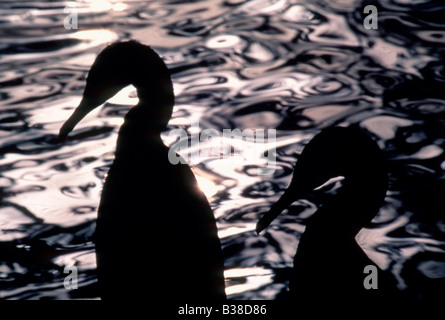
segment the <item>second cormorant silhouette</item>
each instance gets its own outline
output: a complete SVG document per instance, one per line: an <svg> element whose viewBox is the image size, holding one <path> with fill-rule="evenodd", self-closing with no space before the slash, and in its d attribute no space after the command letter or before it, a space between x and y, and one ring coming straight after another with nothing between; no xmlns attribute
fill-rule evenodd
<svg viewBox="0 0 445 320"><path fill-rule="evenodd" d="M100 294L103 299L128 300L134 299L185 300L217 300L226 298L224 284L222 249L218 238L215 218L206 198L199 188L192 172L186 164L170 164L168 157L168 148L163 144L160 134L165 130L174 106L174 93L169 71L161 58L149 47L133 40L109 45L97 57L89 72L83 98L71 117L62 126L59 136L64 139L86 114L106 101L124 87L131 84L137 89L139 103L127 113L118 135L115 158L106 178L98 211L97 227L95 237L98 275Z"/></svg>
<svg viewBox="0 0 445 320"><path fill-rule="evenodd" d="M290 185L281 197L259 221L257 225L257 233L261 232L284 210L295 201L302 198L332 178L343 177L342 185L334 196L325 201L307 222L305 230L301 237L294 260L294 267L290 283L290 297L310 299L328 299L385 298L392 297L396 290L394 279L376 266L367 256L354 239L360 230L373 219L384 202L388 183L388 176L383 155L377 144L365 133L357 127L333 127L321 131L307 144L298 158ZM375 266L377 270L377 288L365 288L364 281L367 275L364 271L367 265Z"/></svg>

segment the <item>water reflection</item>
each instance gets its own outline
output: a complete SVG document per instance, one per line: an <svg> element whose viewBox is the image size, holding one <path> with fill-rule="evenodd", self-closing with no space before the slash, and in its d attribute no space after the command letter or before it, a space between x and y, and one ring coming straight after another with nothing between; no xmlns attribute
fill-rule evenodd
<svg viewBox="0 0 445 320"><path fill-rule="evenodd" d="M424 298L439 295L444 279L444 230L443 207L445 148L443 116L445 101L444 95L443 4L435 0L409 2L387 0L378 2L379 26L378 30L364 30L362 1L229 1L172 2L96 1L77 3L79 30L63 29L65 2L14 3L4 1L0 6L0 83L1 111L0 118L0 230L0 278L6 281L0 292L0 297L9 299L70 298L97 298L92 239L103 177L112 161L117 131L128 108L136 103L134 88L126 88L83 122L70 141L65 146L52 142L62 123L78 104L85 84L85 76L97 53L109 42L134 38L151 45L161 54L172 71L177 101L169 129L193 130L192 123L199 123L201 129L277 128L275 172L269 176L256 176L256 169L264 164L259 157L249 163L217 159L193 164L194 171L211 202L218 224L226 259L225 264L229 299L275 299L284 290L299 237L304 230L305 221L315 211L318 203L314 201L295 202L262 238L255 235L254 226L260 215L266 211L288 185L293 166L305 144L321 129L336 125L358 123L374 137L390 162L390 186L385 205L368 228L358 236L368 255L397 278L399 286L411 288ZM63 288L63 268L74 264L80 269L79 290L68 291ZM165 131L163 138L167 146L176 143Z"/></svg>

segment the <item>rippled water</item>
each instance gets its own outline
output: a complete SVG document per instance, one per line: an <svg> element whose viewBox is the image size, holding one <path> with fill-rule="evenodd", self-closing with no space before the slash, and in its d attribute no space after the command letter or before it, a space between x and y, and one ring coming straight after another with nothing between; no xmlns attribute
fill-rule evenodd
<svg viewBox="0 0 445 320"><path fill-rule="evenodd" d="M207 128L223 129L276 128L276 169L273 175L256 175L254 169L265 165L262 156L245 161L242 147L230 158L190 162L214 210L224 251L227 294L230 299L276 299L284 289L305 220L317 209L316 199L296 202L260 237L254 231L256 221L278 198L290 181L293 166L304 145L321 129L336 125L359 124L377 140L390 164L390 185L385 204L370 226L359 233L357 240L376 263L394 274L400 289L409 289L421 298L442 296L445 282L445 67L445 7L440 0L402 0L368 1L350 0L318 1L265 0L187 1L172 1L140 1L25 2L3 1L0 5L0 196L0 299L98 299L93 237L97 209L104 175L113 160L117 132L125 113L137 100L135 91L128 87L79 124L72 139L63 144L53 142L60 127L80 101L89 67L97 54L107 43L132 38L153 46L162 56L172 71L177 101L169 129L186 128L192 136ZM377 5L378 9L378 30L363 29L364 3ZM78 267L78 290L66 290L63 285L65 266ZM67 5L78 8L78 29L66 30L63 23L70 11L63 10ZM166 131L164 138L167 145L175 142Z"/></svg>

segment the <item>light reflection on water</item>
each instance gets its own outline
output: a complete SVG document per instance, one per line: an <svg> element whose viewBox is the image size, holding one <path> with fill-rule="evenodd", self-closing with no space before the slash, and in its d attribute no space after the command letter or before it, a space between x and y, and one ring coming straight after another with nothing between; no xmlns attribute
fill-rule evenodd
<svg viewBox="0 0 445 320"><path fill-rule="evenodd" d="M361 1L295 1L287 0L213 1L179 4L169 1L88 1L76 4L79 14L79 30L63 29L66 2L43 2L18 5L13 1L4 1L0 6L0 104L0 190L2 198L0 209L0 280L5 283L0 292L0 297L10 299L97 299L93 237L97 207L104 176L112 161L117 132L123 116L138 101L133 87L127 87L79 124L72 139L65 144L53 143L59 128L80 100L87 72L96 55L108 42L133 38L151 45L162 55L173 74L176 103L169 130L182 129L195 136L206 129L276 129L277 160L272 175L258 176L255 170L264 165L260 153L248 163L242 153L238 157L209 158L191 163L201 187L208 197L215 214L224 251L228 296L234 299L275 299L286 286L286 280L305 221L319 205L308 200L296 202L261 237L254 234L255 223L288 185L293 165L303 147L318 130L334 125L358 123L378 141L390 163L390 189L384 206L369 228L362 230L356 239L376 263L396 275L400 288L410 288L423 297L438 295L445 281L444 193L445 145L444 131L445 96L442 89L445 82L443 5L439 1L427 0L408 5L399 1L379 1L379 30L363 30ZM64 266L75 265L79 270L79 289L70 292L63 288ZM203 154L221 142L216 139L186 152ZM163 138L167 146L176 142L165 131ZM192 126L199 121L199 130Z"/></svg>

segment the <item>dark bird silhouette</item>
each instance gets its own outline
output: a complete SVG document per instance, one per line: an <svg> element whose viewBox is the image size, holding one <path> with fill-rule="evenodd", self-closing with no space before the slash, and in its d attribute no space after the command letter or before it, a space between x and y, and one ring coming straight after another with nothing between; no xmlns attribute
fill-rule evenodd
<svg viewBox="0 0 445 320"><path fill-rule="evenodd" d="M359 128L351 127L333 127L321 131L307 144L298 158L290 185L281 197L257 223L257 233L265 229L277 216L293 202L306 196L315 189L334 177L343 177L342 185L335 196L328 198L308 220L305 230L301 237L296 255L289 287L290 297L314 299L363 298L387 298L397 291L392 277L378 268L367 256L356 242L355 237L360 230L373 219L384 202L388 183L388 176L383 155L377 144ZM377 267L377 289L365 289L364 281L368 274L363 272L368 264Z"/></svg>
<svg viewBox="0 0 445 320"><path fill-rule="evenodd" d="M131 84L137 89L139 103L130 109L119 132L114 161L106 177L99 206L95 239L99 288L102 299L124 300L154 298L161 300L217 300L226 298L224 285L222 249L217 234L216 222L206 197L200 190L189 165L179 163L174 165L169 162L168 149L162 142L160 134L165 129L172 114L174 103L174 93L169 71L161 58L150 47L134 41L112 43L99 54L89 72L83 97L80 104L61 128L59 136L64 139L86 114L106 101L124 87Z"/></svg>

